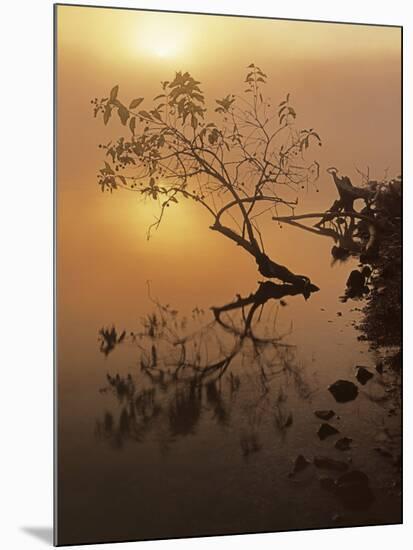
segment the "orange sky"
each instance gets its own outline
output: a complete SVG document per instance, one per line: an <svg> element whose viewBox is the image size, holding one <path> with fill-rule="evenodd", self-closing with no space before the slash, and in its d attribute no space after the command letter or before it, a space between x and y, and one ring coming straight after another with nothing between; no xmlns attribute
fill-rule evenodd
<svg viewBox="0 0 413 550"><path fill-rule="evenodd" d="M256 278L255 263L230 242L208 230L208 219L193 206L181 204L168 212L168 218L149 243L145 239L146 229L154 214L153 205L141 204L127 193L101 194L96 182L96 173L102 162L98 144L109 140L121 127L117 124L104 127L102 122L93 118L90 98L105 96L113 85L119 84L121 96L127 99L143 96L149 99L158 93L160 81L171 78L176 70L187 70L201 82L208 101L242 89L246 66L253 61L268 74L267 94L278 102L289 92L297 112L299 127L315 127L323 139L323 147L316 151L321 166L320 193L309 192L302 197L302 210L329 207L335 192L325 169L333 164L358 183L356 168L364 169L369 166L372 177L381 178L387 168L393 177L400 173L401 137L401 69L400 62L401 30L396 28L243 18L143 12L130 10L59 6L57 21L57 113L58 271L60 296L66 305L97 301L100 294L115 288L127 296L132 288L148 279L158 280L160 286L167 284L175 293L191 287L194 294L214 288L214 273L229 292L234 270L247 288ZM274 258L301 273L322 277L316 265L310 265L313 247L321 246L318 238L292 230L281 232L275 227L267 226L266 231L275 233L268 247ZM197 258L188 270L188 258Z"/></svg>

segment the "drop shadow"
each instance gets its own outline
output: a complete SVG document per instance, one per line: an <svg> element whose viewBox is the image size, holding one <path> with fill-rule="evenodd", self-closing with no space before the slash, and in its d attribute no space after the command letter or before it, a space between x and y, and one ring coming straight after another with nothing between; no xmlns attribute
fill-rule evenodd
<svg viewBox="0 0 413 550"><path fill-rule="evenodd" d="M51 546L53 546L53 527L22 527L21 530L29 535L38 539Z"/></svg>

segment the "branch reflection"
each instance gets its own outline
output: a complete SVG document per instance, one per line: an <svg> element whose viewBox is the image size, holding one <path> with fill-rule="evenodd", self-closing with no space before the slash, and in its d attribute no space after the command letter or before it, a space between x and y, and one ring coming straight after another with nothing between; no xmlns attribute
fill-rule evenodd
<svg viewBox="0 0 413 550"><path fill-rule="evenodd" d="M111 402L111 413L107 410L96 423L96 436L119 450L129 441L142 442L149 434L166 449L180 437L193 434L200 428L207 430L210 423L215 423L225 429L231 424L234 405L242 406L242 415L238 414L236 424L241 452L246 457L261 449L259 427L264 418L271 418L275 428L283 438L293 422L293 414L288 402L286 386L293 384L297 395L304 399L309 397L311 389L301 366L297 364L294 346L284 340L292 333L292 328L281 334L277 329L278 312L285 304L284 297L302 294L306 300L317 288L313 286L298 289L292 285L279 285L268 281L259 284L258 290L246 297L237 296L235 300L219 307L212 307L212 319L210 313L198 308L193 309L189 318L181 315L169 305L164 305L153 299L154 310L142 319L138 331L118 333L115 327L101 329L99 333L100 350L106 357L121 345L132 345L138 352L138 367L134 373L106 374L107 383L100 391L115 398L115 408Z"/></svg>

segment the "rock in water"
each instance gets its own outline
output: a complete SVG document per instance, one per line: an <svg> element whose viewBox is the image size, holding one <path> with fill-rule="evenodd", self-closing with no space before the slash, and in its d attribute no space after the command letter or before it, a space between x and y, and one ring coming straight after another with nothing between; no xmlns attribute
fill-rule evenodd
<svg viewBox="0 0 413 550"><path fill-rule="evenodd" d="M345 472L348 468L348 464L343 461L337 460L322 456L315 456L314 459L314 465L319 468L341 472Z"/></svg>
<svg viewBox="0 0 413 550"><path fill-rule="evenodd" d="M334 383L328 388L337 402L346 402L354 400L358 394L358 388L353 382L344 380L339 380Z"/></svg>
<svg viewBox="0 0 413 550"><path fill-rule="evenodd" d="M294 462L293 470L292 471L289 475L291 477L297 473L305 469L310 463L311 462L302 455L298 455Z"/></svg>
<svg viewBox="0 0 413 550"><path fill-rule="evenodd" d="M334 479L330 477L321 477L319 480L320 486L325 490L332 492L334 492L336 488Z"/></svg>
<svg viewBox="0 0 413 550"><path fill-rule="evenodd" d="M356 510L360 510L368 508L374 500L374 496L369 486L369 480L366 474L358 470L354 470L343 474L335 482L336 489L335 491L337 495L346 507Z"/></svg>
<svg viewBox="0 0 413 550"><path fill-rule="evenodd" d="M357 372L356 377L359 382L363 385L364 385L374 376L366 367L362 366L356 366Z"/></svg>
<svg viewBox="0 0 413 550"><path fill-rule="evenodd" d="M323 420L329 421L335 414L336 413L332 410L316 410L317 411L314 411L315 416Z"/></svg>
<svg viewBox="0 0 413 550"><path fill-rule="evenodd" d="M332 435L339 433L339 431L334 427L327 423L322 423L317 433L320 439L323 440Z"/></svg>
<svg viewBox="0 0 413 550"><path fill-rule="evenodd" d="M351 438L343 437L345 438L338 439L335 444L335 447L340 450L342 451L349 450L351 446L352 440Z"/></svg>
<svg viewBox="0 0 413 550"><path fill-rule="evenodd" d="M393 458L393 456L391 452L389 450L382 447L375 447L374 450L382 456L388 458Z"/></svg>

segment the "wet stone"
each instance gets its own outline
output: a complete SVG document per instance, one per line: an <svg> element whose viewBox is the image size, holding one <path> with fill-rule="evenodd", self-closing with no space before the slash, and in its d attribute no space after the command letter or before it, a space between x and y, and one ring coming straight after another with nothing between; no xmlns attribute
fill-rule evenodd
<svg viewBox="0 0 413 550"><path fill-rule="evenodd" d="M356 366L357 372L356 377L359 382L363 385L364 385L374 376L366 367L362 366Z"/></svg>
<svg viewBox="0 0 413 550"><path fill-rule="evenodd" d="M300 472L304 470L310 463L310 461L300 454L296 458L294 462L293 468L289 475L289 477L291 477Z"/></svg>
<svg viewBox="0 0 413 550"><path fill-rule="evenodd" d="M323 440L330 436L331 436L336 434L340 432L334 427L327 423L322 423L317 433L321 441L322 440Z"/></svg>
<svg viewBox="0 0 413 550"><path fill-rule="evenodd" d="M393 456L391 452L385 448L383 447L375 447L374 450L379 454L384 457L389 458L393 458Z"/></svg>
<svg viewBox="0 0 413 550"><path fill-rule="evenodd" d="M334 383L330 385L328 389L333 396L337 402L342 402L342 403L354 400L358 394L358 388L353 382L344 380L339 380Z"/></svg>
<svg viewBox="0 0 413 550"><path fill-rule="evenodd" d="M345 451L350 449L351 447L352 439L350 438L344 437L342 438L337 440L335 444L335 448L339 449L337 450Z"/></svg>
<svg viewBox="0 0 413 550"><path fill-rule="evenodd" d="M333 478L329 477L322 477L319 479L320 487L323 489L327 491L334 492L336 487L335 485L335 481Z"/></svg>
<svg viewBox="0 0 413 550"><path fill-rule="evenodd" d="M343 474L335 481L335 492L338 497L346 507L355 510L362 510L368 508L372 503L374 499L374 496L369 486L369 478L365 473L357 470L354 470Z"/></svg>
<svg viewBox="0 0 413 550"><path fill-rule="evenodd" d="M336 413L332 410L317 410L315 411L314 412L315 416L323 420L327 421L331 419L335 414Z"/></svg>
<svg viewBox="0 0 413 550"><path fill-rule="evenodd" d="M322 456L315 456L314 459L314 465L318 468L330 470L339 472L343 472L348 469L348 465L346 462Z"/></svg>

